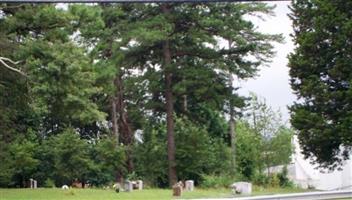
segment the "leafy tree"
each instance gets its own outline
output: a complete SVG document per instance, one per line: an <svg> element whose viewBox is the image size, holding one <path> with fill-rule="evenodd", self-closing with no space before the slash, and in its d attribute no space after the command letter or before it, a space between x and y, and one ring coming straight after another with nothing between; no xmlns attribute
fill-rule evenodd
<svg viewBox="0 0 352 200"><path fill-rule="evenodd" d="M260 161L261 153L260 149L261 139L251 128L248 123L238 121L236 125L236 131L237 135L236 140L236 172L245 179L250 180L257 174L260 169Z"/></svg>
<svg viewBox="0 0 352 200"><path fill-rule="evenodd" d="M91 149L89 153L93 162L94 162L93 169L89 171L88 179L91 184L96 185L101 185L109 183L116 181L116 173L118 170L124 172L127 167L125 165L126 161L126 157L125 152L122 145L116 148L117 144L113 137L107 137L98 141Z"/></svg>
<svg viewBox="0 0 352 200"><path fill-rule="evenodd" d="M89 59L84 53L83 49L76 44L72 42L70 38L73 34L72 17L68 12L57 8L53 5L20 5L12 10L5 9L5 15L2 21L2 25L8 40L16 45L16 51L10 53L10 57L21 61L21 66L28 76L27 88L31 94L31 101L27 100L34 114L31 118L39 118L42 120L36 128L44 134L59 132L66 127L72 126L80 128L88 124L104 120L104 114L98 110L97 105L91 100L92 96L98 92L98 88L94 86L95 79L94 68L88 63Z"/></svg>
<svg viewBox="0 0 352 200"><path fill-rule="evenodd" d="M265 100L262 100L252 93L252 98L248 114L249 121L252 129L257 136L260 140L259 146L261 159L260 164L260 170L266 168L269 176L269 168L278 165L284 165L290 163L290 157L292 153L292 146L291 139L293 135L293 131L285 126L281 118L281 114L279 111L275 112L271 107L266 104Z"/></svg>
<svg viewBox="0 0 352 200"><path fill-rule="evenodd" d="M149 184L153 186L164 187L168 186L167 162L166 161L167 156L165 138L165 126L160 123L154 123L153 125L151 124L145 127L143 134L143 143L137 143L134 149L139 154L135 153L135 170L139 176L140 176Z"/></svg>
<svg viewBox="0 0 352 200"><path fill-rule="evenodd" d="M87 181L89 172L92 169L93 165L92 161L89 156L89 151L88 142L84 140L81 140L78 133L72 129L66 129L60 134L56 136L52 136L47 140L46 140L44 145L48 147L44 149L49 149L48 153L53 161L49 163L53 166L52 167L53 171L51 173L52 179L55 180L56 185L70 184L76 179L77 179L84 183Z"/></svg>
<svg viewBox="0 0 352 200"><path fill-rule="evenodd" d="M10 169L7 169L12 171L12 182L10 182L10 185L20 187L26 187L28 179L33 177L32 176L37 169L39 162L40 162L35 156L38 145L35 141L31 141L30 139L22 137L18 137L16 141L12 142L9 148L9 155L10 160L7 160L7 165L9 164Z"/></svg>
<svg viewBox="0 0 352 200"><path fill-rule="evenodd" d="M0 60L1 58L0 67L0 162L2 163L0 166L0 186L6 187L15 185L20 186L24 186L20 177L13 181L13 174L18 174L20 170L16 169L13 165L13 160L15 144L18 144L19 140L18 138L23 138L29 128L33 128L36 122L36 116L32 115L32 110L28 104L30 97L27 86L26 76L16 71L16 70L21 68L22 63L13 64L12 61L16 61L12 55L17 51L18 47L17 43L13 43L7 32L6 20L6 16L11 14L17 8L4 4L0 4ZM24 176L28 175L28 169L25 173ZM9 67L16 69L12 71ZM23 149L19 149L23 154Z"/></svg>
<svg viewBox="0 0 352 200"><path fill-rule="evenodd" d="M94 71L87 61L88 58L84 56L84 52L71 43L63 43L59 42L53 46L44 41L37 40L37 41L27 43L22 55L26 58L26 66L30 69L30 73L33 78L31 80L33 84L32 91L37 100L34 105L41 110L37 111L43 116L44 130L47 133L56 133L69 126L80 127L98 121L102 121L105 116L98 108L96 104L91 99L94 94L98 93L99 89L94 86Z"/></svg>
<svg viewBox="0 0 352 200"><path fill-rule="evenodd" d="M220 138L212 138L203 126L195 124L186 118L176 118L175 131L176 151L177 175L182 180L192 179L199 183L202 179L202 174L222 174L230 169L230 151L226 144ZM159 159L168 157L165 151L165 121L161 124L158 124L156 127L145 133L145 139L142 144L139 144L137 148L140 153L137 158L137 171L142 177L146 177L147 180L151 180L153 185L167 186L167 173L166 169L167 163L165 159Z"/></svg>
<svg viewBox="0 0 352 200"><path fill-rule="evenodd" d="M237 115L235 111L244 106L245 99L239 96L232 84L232 76L240 79L251 78L256 74L259 65L267 63L273 54L271 42L280 40L280 36L259 33L245 15L272 14L272 8L263 4L197 4L116 4L72 5L67 10L58 8L51 4L9 6L1 7L0 36L1 55L20 62L15 67L26 74L26 77L0 66L0 146L0 159L7 164L0 166L0 181L2 185L12 185L21 185L20 174L25 179L31 176L43 183L51 178L58 185L71 182L76 178L84 182L88 180L97 185L108 183L134 171L156 185L164 186L177 182L177 176L181 179L191 178L200 181L203 174L219 174L230 169L230 158L229 143L234 147L234 131L229 135L225 117L229 114L232 119ZM40 136L33 140L28 138L28 158L39 161L31 163L32 168L20 171L12 167L11 157L18 156L10 149L23 150L17 146L20 137L32 134ZM134 137L136 129L143 134L143 144L136 143ZM110 133L108 129L112 129L113 140L105 135ZM230 120L230 128L235 122ZM33 152L31 146L37 147Z"/></svg>
<svg viewBox="0 0 352 200"><path fill-rule="evenodd" d="M322 167L332 169L338 166L344 159L348 159L350 155L352 146L351 123L352 122L351 91L352 70L350 66L351 61L351 40L352 28L351 23L352 15L350 11L352 7L352 1L339 1L317 0L311 1L305 0L303 1L293 1L292 8L293 13L290 16L293 21L294 35L294 40L297 46L294 51L289 57L289 63L292 88L299 99L291 108L291 122L294 128L298 129L298 137L304 154L306 158L311 158L313 162L317 163Z"/></svg>

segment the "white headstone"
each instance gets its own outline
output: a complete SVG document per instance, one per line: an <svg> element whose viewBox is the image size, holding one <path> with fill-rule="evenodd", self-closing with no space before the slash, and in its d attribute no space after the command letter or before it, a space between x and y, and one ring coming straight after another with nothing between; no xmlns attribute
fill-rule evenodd
<svg viewBox="0 0 352 200"><path fill-rule="evenodd" d="M36 189L37 187L37 181L35 180L33 180L33 188Z"/></svg>
<svg viewBox="0 0 352 200"><path fill-rule="evenodd" d="M143 181L141 180L137 180L138 190L142 190L143 188Z"/></svg>
<svg viewBox="0 0 352 200"><path fill-rule="evenodd" d="M125 184L125 189L124 187L125 191L129 192L133 190L133 183L130 181L126 181Z"/></svg>
<svg viewBox="0 0 352 200"><path fill-rule="evenodd" d="M64 185L63 184L62 189L66 190L70 188L66 185Z"/></svg>
<svg viewBox="0 0 352 200"><path fill-rule="evenodd" d="M188 191L193 191L194 189L194 181L192 180L189 180L185 181L185 190Z"/></svg>
<svg viewBox="0 0 352 200"><path fill-rule="evenodd" d="M34 185L32 177L29 181L30 181L30 187L31 189L34 188Z"/></svg>
<svg viewBox="0 0 352 200"><path fill-rule="evenodd" d="M250 195L252 192L252 184L247 182L236 182L231 185L231 187L234 193L239 194Z"/></svg>

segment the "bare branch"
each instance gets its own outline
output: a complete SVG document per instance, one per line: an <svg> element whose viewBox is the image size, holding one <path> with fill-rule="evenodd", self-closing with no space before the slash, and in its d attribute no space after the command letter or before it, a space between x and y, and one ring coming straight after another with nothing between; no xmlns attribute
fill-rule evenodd
<svg viewBox="0 0 352 200"><path fill-rule="evenodd" d="M12 67L8 65L5 61L9 62L10 63L15 65L19 63L21 61L18 61L16 62L8 58L4 57L0 57L0 63L5 67L10 70L18 73L24 76L28 76L26 74L18 69Z"/></svg>

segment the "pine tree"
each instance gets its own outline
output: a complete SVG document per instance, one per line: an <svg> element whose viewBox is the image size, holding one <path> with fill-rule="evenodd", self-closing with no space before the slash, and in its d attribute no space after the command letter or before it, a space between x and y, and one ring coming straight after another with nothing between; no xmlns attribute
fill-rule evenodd
<svg viewBox="0 0 352 200"><path fill-rule="evenodd" d="M233 74L241 78L246 78L254 76L260 64L267 62L273 54L271 41L280 41L281 37L277 35L268 35L257 32L253 24L243 18L245 14L256 13L270 13L271 8L263 4L148 4L138 13L139 20L129 25L129 36L136 44L129 51L129 55L137 56L137 66L147 70L146 74L155 72L161 86L153 94L152 98L164 104L164 108L160 108L159 111L164 111L166 115L168 143L169 185L174 184L177 180L175 160L174 117L178 101L180 110L186 111L192 103L196 105L203 102L212 103L221 111L230 94L232 95L233 88L224 86L228 83L228 73ZM221 47L221 40L231 40L230 48ZM209 93L208 87L213 90L213 94ZM247 59L248 56L254 56L251 60ZM187 70L193 74L186 74ZM192 83L185 87L187 82ZM197 87L198 83L202 87Z"/></svg>
<svg viewBox="0 0 352 200"><path fill-rule="evenodd" d="M298 95L299 99L291 108L292 113L291 118L292 125L299 131L298 137L304 154L306 158L310 157L316 163L323 167L332 169L338 166L343 159L348 159L350 154L352 145L351 124L352 120L351 109L351 82L352 78L351 57L352 52L351 49L352 28L351 23L352 15L350 11L352 7L352 1L336 1L320 0L308 1L293 1L292 8L293 13L290 18L293 20L294 34L294 39L297 46L294 51L289 57L289 63L292 89Z"/></svg>

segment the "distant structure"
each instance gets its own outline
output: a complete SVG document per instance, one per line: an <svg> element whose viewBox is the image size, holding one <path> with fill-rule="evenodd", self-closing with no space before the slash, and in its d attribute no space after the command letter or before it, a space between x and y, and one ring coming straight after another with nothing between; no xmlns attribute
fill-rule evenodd
<svg viewBox="0 0 352 200"><path fill-rule="evenodd" d="M316 169L317 165L311 164L309 159L305 160L303 155L302 155L300 146L298 142L298 138L294 135L293 142L294 148L294 152L292 156L292 160L291 164L287 166L289 179L299 186L303 188L314 188L318 190L326 190L324 191L333 190L343 190L352 189L352 158L344 162L341 170L335 170L331 172L325 172L320 169ZM278 166L270 168L270 172L280 172L284 166Z"/></svg>

